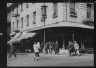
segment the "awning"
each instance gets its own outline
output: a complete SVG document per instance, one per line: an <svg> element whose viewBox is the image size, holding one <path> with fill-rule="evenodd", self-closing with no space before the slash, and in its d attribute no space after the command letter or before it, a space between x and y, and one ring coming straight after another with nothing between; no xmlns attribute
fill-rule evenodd
<svg viewBox="0 0 96 68"><path fill-rule="evenodd" d="M20 35L22 33L17 33L11 40L6 43L9 43L14 42Z"/></svg>
<svg viewBox="0 0 96 68"><path fill-rule="evenodd" d="M29 28L31 29L26 31L28 32L38 30L49 28L58 27L74 27L81 28L90 29L94 29L94 26L89 26L82 23L69 22L58 22L60 23L55 23L47 25L40 27L32 29L34 28Z"/></svg>
<svg viewBox="0 0 96 68"><path fill-rule="evenodd" d="M23 32L21 36L15 40L18 41L19 41L23 39L27 39L27 38L35 36L36 33L29 33Z"/></svg>
<svg viewBox="0 0 96 68"><path fill-rule="evenodd" d="M77 23L67 22L60 22L60 23L49 25L44 28L55 27L72 27L85 28L90 29L94 29L94 27L86 25L79 23L81 24Z"/></svg>

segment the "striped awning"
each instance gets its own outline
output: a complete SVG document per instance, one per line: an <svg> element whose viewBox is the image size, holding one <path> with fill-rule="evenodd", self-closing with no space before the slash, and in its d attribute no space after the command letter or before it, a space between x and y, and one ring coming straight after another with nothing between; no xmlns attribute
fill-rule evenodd
<svg viewBox="0 0 96 68"><path fill-rule="evenodd" d="M20 35L22 33L17 33L11 40L6 43L8 44L15 41Z"/></svg>
<svg viewBox="0 0 96 68"><path fill-rule="evenodd" d="M23 32L20 37L15 40L15 41L19 41L23 39L27 39L27 38L35 36L36 33L31 33Z"/></svg>

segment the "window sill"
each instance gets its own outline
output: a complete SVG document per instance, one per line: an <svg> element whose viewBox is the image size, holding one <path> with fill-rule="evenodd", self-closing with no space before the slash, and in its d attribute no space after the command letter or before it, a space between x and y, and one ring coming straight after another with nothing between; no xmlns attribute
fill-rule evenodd
<svg viewBox="0 0 96 68"><path fill-rule="evenodd" d="M70 17L74 17L77 18L77 14L70 14Z"/></svg>

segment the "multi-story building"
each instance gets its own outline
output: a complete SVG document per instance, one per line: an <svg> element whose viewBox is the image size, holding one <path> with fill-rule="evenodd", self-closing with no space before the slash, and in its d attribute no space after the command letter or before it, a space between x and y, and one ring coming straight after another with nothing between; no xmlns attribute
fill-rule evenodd
<svg viewBox="0 0 96 68"><path fill-rule="evenodd" d="M55 3L12 3L8 8L8 16L7 20L8 19L10 18L11 28L11 33L15 31L15 32L17 31L18 33L18 31L23 34L25 32L36 32L41 35L40 39L46 38L44 39L46 40L45 42L52 39L53 40L60 40L60 45L65 45L66 49L67 48L66 46L68 42L68 41L73 40L71 41L77 40L77 41L80 45L84 42L82 42L82 38L86 40L85 41L87 40L83 37L88 36L85 38L90 37L92 38L90 39L93 39L93 35L92 35L94 28L94 4L92 3L75 2L74 2L59 2ZM80 38L78 41L77 37ZM45 14L45 18L44 16ZM42 33L44 32L44 34ZM44 37L42 36L44 35ZM45 30L45 33L44 31Z"/></svg>

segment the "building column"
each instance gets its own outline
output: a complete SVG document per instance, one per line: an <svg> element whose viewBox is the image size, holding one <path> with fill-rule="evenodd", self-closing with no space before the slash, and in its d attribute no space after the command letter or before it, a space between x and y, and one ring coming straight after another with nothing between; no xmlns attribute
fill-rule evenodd
<svg viewBox="0 0 96 68"><path fill-rule="evenodd" d="M85 47L84 46L82 42L82 37L83 39L82 35L82 31L81 34L81 49Z"/></svg>

